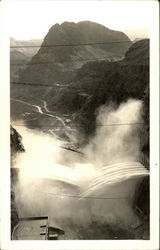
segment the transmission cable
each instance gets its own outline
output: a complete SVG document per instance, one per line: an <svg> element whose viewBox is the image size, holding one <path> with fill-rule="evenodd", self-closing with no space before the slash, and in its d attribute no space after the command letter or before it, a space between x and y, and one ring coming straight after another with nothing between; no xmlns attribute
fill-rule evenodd
<svg viewBox="0 0 160 250"><path fill-rule="evenodd" d="M125 123L109 124L98 124L94 126L97 127L105 127L110 126L108 127L117 126L123 126L128 125L126 126L132 125L130 126L139 125L143 125L144 123L139 122L139 123L137 122L135 123ZM16 124L12 123L13 126L20 126L24 127L27 126L34 127L38 127L38 123L37 125L32 124L34 125L30 124ZM70 127L66 125L66 126L67 127L63 126L64 128L63 130L78 128L83 128L83 126L82 125L72 126ZM47 128L53 128L56 126L52 125L42 125L42 127ZM57 126L55 129L55 131L58 130L59 128L62 128L62 126ZM61 130L63 129L60 129Z"/></svg>
<svg viewBox="0 0 160 250"><path fill-rule="evenodd" d="M72 46L70 47L74 46L72 47L77 46L81 46L96 45L105 45L109 44L124 43L133 43L129 40L123 40L121 41L116 41L100 42L96 42L86 43L66 44L60 44L44 45L20 45L10 46L10 48L38 48L36 47L45 48L61 47L65 47L65 46L67 47Z"/></svg>

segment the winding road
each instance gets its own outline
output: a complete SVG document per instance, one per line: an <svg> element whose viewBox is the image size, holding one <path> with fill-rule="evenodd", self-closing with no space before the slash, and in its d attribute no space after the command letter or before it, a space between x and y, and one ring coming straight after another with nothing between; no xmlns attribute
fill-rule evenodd
<svg viewBox="0 0 160 250"><path fill-rule="evenodd" d="M49 110L47 106L48 106L46 101L42 99L43 105L42 107L37 105L28 103L28 102L13 98L11 98L11 101L18 102L31 107L34 108L34 111L42 115L46 116L51 117L55 120L55 119L61 123L62 127L61 129L64 129L66 133L67 136L70 137L68 133L66 132L69 130L71 130L71 128L65 124L65 121L60 117L54 114L54 112ZM49 129L49 132L53 135L55 136L54 130L53 129Z"/></svg>

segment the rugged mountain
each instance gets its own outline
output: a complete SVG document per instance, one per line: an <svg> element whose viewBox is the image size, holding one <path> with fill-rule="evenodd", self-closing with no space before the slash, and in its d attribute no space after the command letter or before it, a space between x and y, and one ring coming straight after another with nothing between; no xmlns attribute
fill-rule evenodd
<svg viewBox="0 0 160 250"><path fill-rule="evenodd" d="M117 60L123 57L125 52L131 44L131 42L127 36L123 33L118 31L111 30L99 24L91 22L84 22L75 23L69 22L65 22L60 25L56 24L50 29L44 40L40 49L37 54L33 57L29 65L25 71L20 75L20 81L23 81L35 83L41 83L45 84L49 83L53 84L58 81L62 82L70 81L75 75L77 70L88 61L100 60L104 59L109 60Z"/></svg>
<svg viewBox="0 0 160 250"><path fill-rule="evenodd" d="M17 40L11 37L10 40L10 42L11 52L15 51L15 50L20 52L24 54L26 56L30 58L34 55L36 54L39 49L41 45L43 40L41 39L24 40ZM29 48L26 47L29 46L33 46Z"/></svg>
<svg viewBox="0 0 160 250"><path fill-rule="evenodd" d="M43 42L41 47L38 52L29 63L28 67L21 73L17 84L11 84L11 114L13 119L21 119L25 120L26 124L30 124L36 128L45 129L49 128L46 126L53 127L64 126L65 121L69 120L71 125L75 125L81 127L81 132L87 134L86 138L94 132L95 127L96 109L101 105L112 101L117 106L129 98L144 99L146 110L149 102L147 102L148 97L144 98L145 94L149 85L149 40L145 39L132 44L126 35L120 32L114 31L95 23L90 22L70 23L66 22L60 25L56 24L50 29ZM118 61L114 59L125 57ZM103 57L106 60L98 60ZM120 41L128 41L123 43Z"/></svg>
<svg viewBox="0 0 160 250"><path fill-rule="evenodd" d="M70 84L71 79L75 77L77 72L86 62L99 61L101 62L104 57L108 61L114 61L123 57L131 42L125 34L111 30L99 24L88 22L72 23L66 22L60 25L56 23L49 31L45 38L39 51L32 59L24 70L18 72L20 76L15 82L11 77L11 98L23 100L33 104L42 105L42 100L49 100L52 104L53 95L55 100L60 93L64 82L66 86ZM16 102L12 99L11 111L13 119L24 118L25 112L30 113L30 109L31 107L21 103ZM73 45L75 44L84 44L81 46L55 46L58 45ZM13 71L13 67L11 65L11 71ZM108 44L100 44L106 42ZM28 52L31 49L27 48ZM125 41L122 44L121 41ZM15 84L12 84L13 80Z"/></svg>

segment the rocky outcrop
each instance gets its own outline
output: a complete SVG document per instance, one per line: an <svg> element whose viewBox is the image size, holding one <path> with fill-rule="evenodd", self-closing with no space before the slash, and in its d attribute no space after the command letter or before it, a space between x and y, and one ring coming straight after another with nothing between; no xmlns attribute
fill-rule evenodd
<svg viewBox="0 0 160 250"><path fill-rule="evenodd" d="M11 154L13 156L18 152L23 152L25 151L24 147L22 143L22 137L12 125L10 125L10 138Z"/></svg>

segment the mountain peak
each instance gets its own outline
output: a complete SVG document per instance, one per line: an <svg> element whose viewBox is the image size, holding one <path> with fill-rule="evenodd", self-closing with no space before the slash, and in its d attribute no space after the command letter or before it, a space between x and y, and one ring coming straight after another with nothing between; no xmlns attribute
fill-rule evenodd
<svg viewBox="0 0 160 250"><path fill-rule="evenodd" d="M130 46L131 42L130 39L122 32L109 29L102 25L94 22L88 21L82 21L77 23L71 22L64 22L61 24L55 23L50 29L44 40L43 46L44 45L65 44L70 44L77 43L75 44L84 43L101 43L115 41L113 42L128 41ZM123 47L127 47L123 44L121 44L121 47L124 52Z"/></svg>

